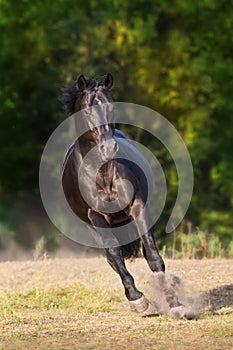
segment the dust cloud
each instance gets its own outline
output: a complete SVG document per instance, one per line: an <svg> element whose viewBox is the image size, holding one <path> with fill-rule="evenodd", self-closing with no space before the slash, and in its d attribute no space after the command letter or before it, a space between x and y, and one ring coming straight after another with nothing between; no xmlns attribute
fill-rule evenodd
<svg viewBox="0 0 233 350"><path fill-rule="evenodd" d="M152 313L156 313L162 315L166 315L172 318L178 318L193 319L197 317L200 311L201 305L201 299L199 295L194 295L193 291L184 288L184 284L180 277L174 273L170 272L164 273L160 272L152 275L151 278L150 283L147 284L147 290L146 292L151 305Z"/></svg>

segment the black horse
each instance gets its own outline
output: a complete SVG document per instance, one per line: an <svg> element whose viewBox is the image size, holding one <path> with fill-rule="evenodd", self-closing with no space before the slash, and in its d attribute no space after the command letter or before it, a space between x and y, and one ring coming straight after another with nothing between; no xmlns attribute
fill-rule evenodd
<svg viewBox="0 0 233 350"><path fill-rule="evenodd" d="M65 157L62 174L62 184L65 196L74 213L82 220L94 228L104 248L108 263L120 276L125 290L125 294L131 305L131 309L138 312L143 312L149 307L149 303L142 293L136 287L133 278L127 270L123 259L137 257L140 247L140 239L143 245L143 253L150 267L153 272L165 271L165 265L157 249L154 238L154 231L150 221L149 213L145 212L145 205L148 194L148 187L142 170L129 160L114 158L121 140L127 138L124 134L115 128L113 117L113 102L109 92L113 84L113 77L109 72L104 79L100 81L96 78L87 79L82 75L63 90L61 100L65 110L70 115L81 110L82 117L77 128L86 125L86 130L71 146ZM135 222L139 238L125 245L121 245L113 234L105 234L115 227L124 226L128 221ZM110 203L114 201L119 210L107 212L102 210L103 201ZM83 166L83 159L94 147L97 151L91 161ZM92 173L96 173L96 160L99 156L103 164L98 171L93 184ZM105 106L100 113L90 113L90 106ZM129 200L127 183L127 179L131 184L131 197ZM77 179L81 167L83 167L82 179ZM80 181L82 185L82 192L80 188ZM96 123L96 118L101 120ZM135 147L130 144L130 148ZM136 148L134 152L139 152Z"/></svg>

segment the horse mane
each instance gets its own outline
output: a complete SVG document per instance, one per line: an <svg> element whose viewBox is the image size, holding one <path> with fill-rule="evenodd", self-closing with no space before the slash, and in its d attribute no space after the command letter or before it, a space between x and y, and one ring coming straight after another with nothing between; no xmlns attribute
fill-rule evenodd
<svg viewBox="0 0 233 350"><path fill-rule="evenodd" d="M59 99L63 106L63 108L66 114L70 115L74 113L75 104L78 98L81 99L82 95L82 92L78 89L77 84L77 80L73 80L72 82L63 88L61 90L62 93L60 98ZM97 86L99 86L103 85L103 76L97 75L95 75L87 79L87 89L90 90Z"/></svg>
<svg viewBox="0 0 233 350"><path fill-rule="evenodd" d="M60 102L62 103L64 111L69 115L73 114L76 101L79 96L77 95L81 95L81 94L80 90L79 92L76 86L77 81L75 80L73 80L70 84L63 88L61 90L62 93L60 98L59 99Z"/></svg>

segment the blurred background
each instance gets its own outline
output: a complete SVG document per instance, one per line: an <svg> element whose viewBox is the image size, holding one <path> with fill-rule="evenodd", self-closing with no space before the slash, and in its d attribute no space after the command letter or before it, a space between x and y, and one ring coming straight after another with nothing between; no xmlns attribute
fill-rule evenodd
<svg viewBox="0 0 233 350"><path fill-rule="evenodd" d="M233 9L231 0L198 0L194 2L183 0L85 0L48 0L28 1L0 0L0 214L0 259L15 259L30 254L36 259L47 253L58 252L62 247L75 254L88 250L65 238L51 224L41 204L38 183L39 164L44 145L52 132L66 117L58 100L61 88L80 74L88 76L111 72L115 79L112 94L113 100L142 104L155 110L167 118L177 128L190 152L194 168L195 184L191 205L179 228L171 235L164 234L164 229L177 193L178 183L175 168L170 156L159 143L141 130L136 131L137 140L150 148L158 158L166 175L168 186L168 195L165 209L157 228L157 240L164 255L170 257L233 257L233 93L232 31L233 23ZM128 135L135 134L129 128Z"/></svg>

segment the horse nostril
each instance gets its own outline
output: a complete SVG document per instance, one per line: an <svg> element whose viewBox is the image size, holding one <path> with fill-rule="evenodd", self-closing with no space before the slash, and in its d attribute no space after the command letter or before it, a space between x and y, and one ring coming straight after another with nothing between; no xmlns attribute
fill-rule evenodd
<svg viewBox="0 0 233 350"><path fill-rule="evenodd" d="M105 158L103 159L112 159L118 150L118 146L117 142L113 141L114 140L109 140L99 145L99 152L103 155L101 156Z"/></svg>
<svg viewBox="0 0 233 350"><path fill-rule="evenodd" d="M115 142L114 147L114 152L117 152L118 148L118 146L117 142Z"/></svg>

